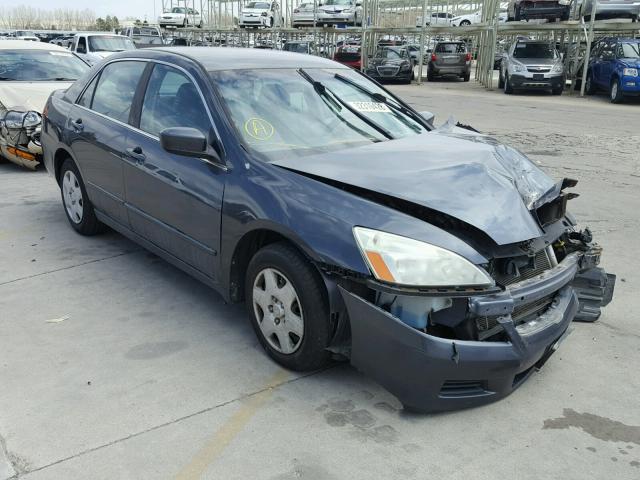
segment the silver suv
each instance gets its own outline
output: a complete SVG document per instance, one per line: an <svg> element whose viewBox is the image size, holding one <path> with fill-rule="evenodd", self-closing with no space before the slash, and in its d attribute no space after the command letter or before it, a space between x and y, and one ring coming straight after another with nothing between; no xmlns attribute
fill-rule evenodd
<svg viewBox="0 0 640 480"><path fill-rule="evenodd" d="M511 94L515 90L523 90L536 89L551 90L554 95L561 95L565 84L565 75L562 57L558 52L553 44L548 42L519 39L503 54L499 76L499 88L504 88L505 94Z"/></svg>

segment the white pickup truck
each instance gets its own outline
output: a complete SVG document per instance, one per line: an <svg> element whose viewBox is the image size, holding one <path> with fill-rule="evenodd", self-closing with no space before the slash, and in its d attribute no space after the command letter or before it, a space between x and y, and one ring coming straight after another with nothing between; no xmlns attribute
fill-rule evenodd
<svg viewBox="0 0 640 480"><path fill-rule="evenodd" d="M102 32L100 33L83 33L75 35L70 45L69 49L92 66L112 54L116 52L135 49L136 47L131 39L125 36Z"/></svg>

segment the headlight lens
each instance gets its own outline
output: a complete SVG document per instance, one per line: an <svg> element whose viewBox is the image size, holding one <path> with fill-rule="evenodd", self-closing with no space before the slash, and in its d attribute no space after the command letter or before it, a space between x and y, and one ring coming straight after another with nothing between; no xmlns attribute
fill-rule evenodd
<svg viewBox="0 0 640 480"><path fill-rule="evenodd" d="M437 287L456 286L465 286L486 287L494 285L492 278L485 272L461 256L443 248L413 239L393 234L361 227L354 227L354 235L360 249L371 271L378 280L404 285Z"/></svg>
<svg viewBox="0 0 640 480"><path fill-rule="evenodd" d="M638 75L638 69L634 68L624 68L623 73L623 75L628 76L637 77Z"/></svg>
<svg viewBox="0 0 640 480"><path fill-rule="evenodd" d="M525 66L519 63L512 63L509 65L509 69L514 72L521 72L525 71Z"/></svg>
<svg viewBox="0 0 640 480"><path fill-rule="evenodd" d="M8 111L4 119L4 122L7 128L13 129L17 129L25 127L33 127L39 125L41 122L41 117L39 113L34 111L23 112L15 111Z"/></svg>
<svg viewBox="0 0 640 480"><path fill-rule="evenodd" d="M551 70L552 73L562 73L564 68L562 63L556 63Z"/></svg>

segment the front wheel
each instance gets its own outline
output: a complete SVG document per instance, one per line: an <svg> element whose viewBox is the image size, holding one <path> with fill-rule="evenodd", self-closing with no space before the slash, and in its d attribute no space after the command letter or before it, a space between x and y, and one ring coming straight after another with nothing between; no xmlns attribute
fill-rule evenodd
<svg viewBox="0 0 640 480"><path fill-rule="evenodd" d="M310 262L289 244L279 242L267 246L258 251L250 261L245 281L246 303L253 327L259 341L270 357L283 366L290 369L300 371L314 370L328 363L331 354L326 350L330 339L330 326L328 305L324 283Z"/></svg>
<svg viewBox="0 0 640 480"><path fill-rule="evenodd" d="M621 103L624 99L619 79L615 78L611 81L610 92L610 99L611 103Z"/></svg>
<svg viewBox="0 0 640 480"><path fill-rule="evenodd" d="M505 74L504 83L504 93L507 94L511 94L513 93L513 89L509 80L509 78L508 74Z"/></svg>
<svg viewBox="0 0 640 480"><path fill-rule="evenodd" d="M563 87L561 85L560 87L554 88L552 90L552 94L555 95L562 95L563 91Z"/></svg>
<svg viewBox="0 0 640 480"><path fill-rule="evenodd" d="M88 198L87 193L79 172L73 160L68 159L63 162L60 173L60 184L62 200L66 215L72 227L80 234L90 236L104 231L105 227L97 218L92 205Z"/></svg>
<svg viewBox="0 0 640 480"><path fill-rule="evenodd" d="M468 20L465 20L461 21L459 25L462 26L467 26L471 25L471 22Z"/></svg>
<svg viewBox="0 0 640 480"><path fill-rule="evenodd" d="M499 74L498 84L498 88L503 89L504 87L504 81L502 73L502 69L500 69Z"/></svg>
<svg viewBox="0 0 640 480"><path fill-rule="evenodd" d="M592 73L590 70L587 74L586 78L585 87L585 93L588 95L592 95L596 93L596 89L594 84L593 82Z"/></svg>

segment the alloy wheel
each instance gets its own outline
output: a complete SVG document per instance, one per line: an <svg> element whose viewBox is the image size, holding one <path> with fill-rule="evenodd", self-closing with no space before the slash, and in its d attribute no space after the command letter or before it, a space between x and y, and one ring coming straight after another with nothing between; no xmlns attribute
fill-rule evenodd
<svg viewBox="0 0 640 480"><path fill-rule="evenodd" d="M253 287L252 298L254 314L263 335L272 348L286 355L294 353L301 345L304 333L304 319L300 301L293 285L285 275L273 268L265 268L256 276Z"/></svg>
<svg viewBox="0 0 640 480"><path fill-rule="evenodd" d="M71 220L76 224L81 223L83 218L83 200L82 191L78 179L72 171L67 170L64 175L62 185L65 208Z"/></svg>

